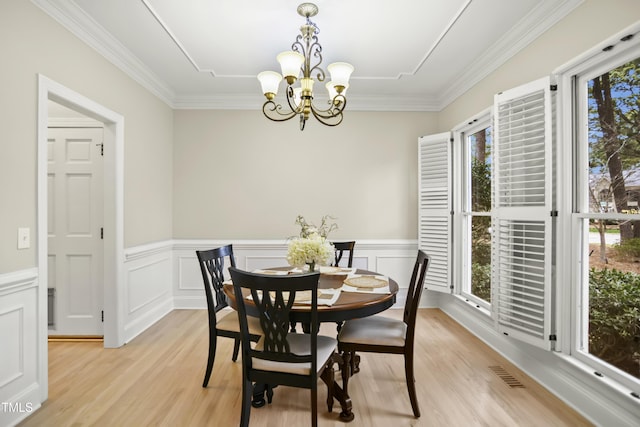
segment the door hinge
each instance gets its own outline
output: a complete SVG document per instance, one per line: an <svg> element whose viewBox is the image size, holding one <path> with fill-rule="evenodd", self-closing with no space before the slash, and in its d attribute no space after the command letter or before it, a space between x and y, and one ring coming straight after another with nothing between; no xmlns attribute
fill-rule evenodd
<svg viewBox="0 0 640 427"><path fill-rule="evenodd" d="M103 227L101 227L100 234L100 239L104 239L104 231Z"/></svg>
<svg viewBox="0 0 640 427"><path fill-rule="evenodd" d="M558 215L558 211L556 210L554 210L550 212L550 216L553 217L557 217Z"/></svg>
<svg viewBox="0 0 640 427"><path fill-rule="evenodd" d="M101 156L104 156L104 143L99 143L95 145L100 147L100 152Z"/></svg>
<svg viewBox="0 0 640 427"><path fill-rule="evenodd" d="M549 340L552 341L557 341L557 336L555 334L551 334L550 336L549 334Z"/></svg>
<svg viewBox="0 0 640 427"><path fill-rule="evenodd" d="M551 85L550 86L550 90L552 91L556 91L558 88L557 84L553 84Z"/></svg>
<svg viewBox="0 0 640 427"><path fill-rule="evenodd" d="M104 322L104 312L102 309L101 314L101 321Z"/></svg>

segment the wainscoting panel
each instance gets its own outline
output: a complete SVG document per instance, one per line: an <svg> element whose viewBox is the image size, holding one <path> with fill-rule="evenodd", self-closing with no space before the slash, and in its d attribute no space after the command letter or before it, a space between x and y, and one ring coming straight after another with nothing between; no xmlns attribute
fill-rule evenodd
<svg viewBox="0 0 640 427"><path fill-rule="evenodd" d="M206 308L204 289L195 251L210 249L232 243L237 267L250 271L257 269L279 266L286 266L287 240L236 241L200 240L177 240L173 242L174 264L174 308ZM409 240L388 240L374 241L357 241L354 253L354 267L375 271L391 277L398 282L401 288L396 306L404 306L404 297L417 251L417 241Z"/></svg>
<svg viewBox="0 0 640 427"><path fill-rule="evenodd" d="M124 323L125 341L128 342L164 316L173 309L173 289L172 282L173 260L170 242L156 244L130 248L125 251L125 274Z"/></svg>
<svg viewBox="0 0 640 427"><path fill-rule="evenodd" d="M13 273L0 275L0 403L4 406L0 407L0 425L13 425L27 416L40 405L40 386L43 382L38 376L46 373L39 372L39 357L41 341L39 322L39 293L36 269L30 269Z"/></svg>

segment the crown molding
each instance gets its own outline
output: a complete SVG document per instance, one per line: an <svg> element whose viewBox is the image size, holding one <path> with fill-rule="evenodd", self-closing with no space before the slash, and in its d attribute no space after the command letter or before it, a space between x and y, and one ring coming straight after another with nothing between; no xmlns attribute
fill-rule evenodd
<svg viewBox="0 0 640 427"><path fill-rule="evenodd" d="M347 106L347 111L409 112L430 111L440 111L439 105L432 98L418 97L367 96L349 95ZM223 95L213 95L181 96L176 98L172 104L173 109L204 109L245 110L260 110L265 98L261 95L235 95L225 94Z"/></svg>
<svg viewBox="0 0 640 427"><path fill-rule="evenodd" d="M172 107L172 101L175 96L174 92L154 73L147 67L123 45L72 1L66 2L53 2L49 0L30 0L37 6L77 37L99 53L110 62L167 104Z"/></svg>
<svg viewBox="0 0 640 427"><path fill-rule="evenodd" d="M556 0L547 0L526 16L476 61L445 90L438 101L439 110L442 110L521 51L541 35L585 1L583 0L566 0L559 6Z"/></svg>
<svg viewBox="0 0 640 427"><path fill-rule="evenodd" d="M347 108L351 111L418 111L433 112L440 111L457 99L523 49L574 9L584 2L584 0L565 0L558 6L558 0L547 0L524 18L496 44L462 74L438 97L425 96L403 97L376 95L350 96ZM72 1L64 2L49 0L30 0L63 26L160 99L173 109L209 109L250 110L259 109L263 102L262 96L222 94L183 96L177 94L123 45Z"/></svg>

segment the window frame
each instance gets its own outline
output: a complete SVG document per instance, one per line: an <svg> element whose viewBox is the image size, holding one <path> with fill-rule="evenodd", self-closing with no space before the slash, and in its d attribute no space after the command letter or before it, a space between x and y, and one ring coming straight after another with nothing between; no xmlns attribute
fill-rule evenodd
<svg viewBox="0 0 640 427"><path fill-rule="evenodd" d="M640 38L636 33L629 43L621 41L622 37L616 37L594 48L590 55L585 55L558 69L554 73L559 84L559 101L557 110L558 140L567 142L557 146L558 211L558 238L556 242L558 283L567 283L571 286L558 286L556 295L558 303L556 313L559 335L557 350L576 359L598 374L632 390L638 390L640 384L639 380L582 350L582 343L588 323L588 264L583 261L588 252L588 230L582 225L590 218L619 218L621 214L609 213L590 213L584 183L588 181L588 149L587 114L588 110L586 82L603 73L640 56ZM624 214L624 219L640 219L640 214ZM639 31L640 27L636 26L627 35Z"/></svg>
<svg viewBox="0 0 640 427"><path fill-rule="evenodd" d="M470 210L469 202L471 185L470 160L468 137L483 129L490 128L493 142L493 107L488 107L477 115L453 128L454 138L453 157L454 161L453 174L454 188L458 190L454 192L454 230L461 231L454 234L456 253L454 257L455 268L454 269L454 293L470 303L481 309L481 312L487 315L491 315L491 303L471 294L471 221L474 216L491 216L491 210L482 215L474 215ZM492 177L492 195L493 193L493 175Z"/></svg>

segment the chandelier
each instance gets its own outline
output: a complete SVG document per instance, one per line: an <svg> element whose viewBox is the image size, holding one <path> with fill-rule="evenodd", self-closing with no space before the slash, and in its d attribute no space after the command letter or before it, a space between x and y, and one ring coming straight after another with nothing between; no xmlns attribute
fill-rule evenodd
<svg viewBox="0 0 640 427"><path fill-rule="evenodd" d="M325 86L329 93L329 100L325 109L318 108L313 102L314 95L313 91L314 79L312 75L320 82L325 81L325 72L320 66L322 59L322 47L319 43L317 36L319 29L309 18L315 16L318 12L318 7L311 3L303 3L297 7L298 14L306 18L306 23L300 27L301 34L296 37L296 41L292 45L291 50L280 53L277 58L282 70L282 75L274 71L262 71L257 77L261 84L262 91L267 100L263 105L262 109L265 116L272 121L285 121L299 115L300 130L304 130L305 124L308 119L312 115L323 124L329 126L336 126L342 122L344 109L346 105L346 91L349 86L349 78L354 69L352 65L344 62L331 63L327 68L332 79ZM274 102L282 76L287 82L286 93L287 109L280 104ZM298 80L300 85L294 86Z"/></svg>

